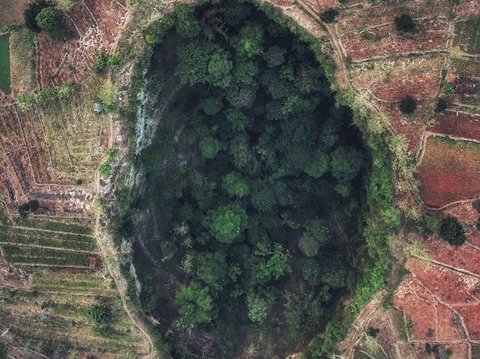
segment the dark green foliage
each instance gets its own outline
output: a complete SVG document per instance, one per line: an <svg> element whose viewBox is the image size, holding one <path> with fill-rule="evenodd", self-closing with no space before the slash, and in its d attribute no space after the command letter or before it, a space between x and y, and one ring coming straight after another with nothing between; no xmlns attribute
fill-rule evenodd
<svg viewBox="0 0 480 359"><path fill-rule="evenodd" d="M416 30L416 25L411 16L406 14L403 14L399 16L396 16L394 20L396 27L399 32L410 33L414 33Z"/></svg>
<svg viewBox="0 0 480 359"><path fill-rule="evenodd" d="M110 322L112 318L112 313L110 307L105 303L100 303L95 305L95 306L91 308L90 313L91 318L94 325L99 328L107 326Z"/></svg>
<svg viewBox="0 0 480 359"><path fill-rule="evenodd" d="M121 61L121 58L119 54L110 54L104 51L101 51L96 57L95 72L98 74L103 74L105 73L107 69L116 67L116 66L120 65Z"/></svg>
<svg viewBox="0 0 480 359"><path fill-rule="evenodd" d="M335 310L337 301L354 290L354 266L361 266L354 253L361 245L347 239L357 237L362 224L364 183L368 162L358 131L351 125L352 112L343 106L335 106L335 97L318 64L320 46L314 46L315 54L302 42L276 23L266 21L256 9L248 4L225 0L216 7L206 4L187 12L187 24L198 22L202 31L191 37L177 23L177 15L172 15L174 21L148 34L164 40L150 49L154 58L149 74L163 86L180 78L182 87L163 111L156 138L142 156L147 175L145 196L139 200L138 208L151 207L154 218L149 225L152 253L161 265L149 271L164 279L140 278L145 290L142 305L152 316L163 318L161 332L171 332L172 357L185 357L201 355L184 332L211 331L215 338L213 357L240 357L247 335L255 335L261 357L281 356L288 353L300 341L307 341L323 329ZM374 274L377 287L385 266L384 260ZM282 21L279 13L268 13ZM165 57L172 63L163 67ZM385 215L395 216L385 208Z"/></svg>
<svg viewBox="0 0 480 359"><path fill-rule="evenodd" d="M39 12L35 18L35 21L39 28L46 31L51 31L58 30L62 27L63 23L63 15L62 11L56 8L52 7L46 7Z"/></svg>
<svg viewBox="0 0 480 359"><path fill-rule="evenodd" d="M195 17L191 8L186 5L178 5L175 9L175 14L176 20L175 24L177 33L186 38L193 37L197 36L201 30L201 26L199 21Z"/></svg>
<svg viewBox="0 0 480 359"><path fill-rule="evenodd" d="M438 113L445 111L448 108L449 104L447 99L443 98L439 98L436 105L435 111Z"/></svg>
<svg viewBox="0 0 480 359"><path fill-rule="evenodd" d="M442 220L440 228L440 237L444 240L448 242L453 245L458 246L462 245L466 239L465 232L463 227L456 217L447 217Z"/></svg>
<svg viewBox="0 0 480 359"><path fill-rule="evenodd" d="M8 349L7 345L0 341L0 359L8 359Z"/></svg>
<svg viewBox="0 0 480 359"><path fill-rule="evenodd" d="M42 10L47 8L51 6L50 4L43 0L39 0L31 3L27 6L24 12L25 26L30 30L37 33L41 32L42 28L37 24L36 17Z"/></svg>
<svg viewBox="0 0 480 359"><path fill-rule="evenodd" d="M339 11L333 7L322 12L320 15L321 20L327 23L331 23L335 22L339 14Z"/></svg>
<svg viewBox="0 0 480 359"><path fill-rule="evenodd" d="M26 218L31 213L33 213L39 209L40 205L38 201L36 200L31 200L19 206L19 214L22 218Z"/></svg>
<svg viewBox="0 0 480 359"><path fill-rule="evenodd" d="M417 104L416 100L412 97L411 96L407 96L400 100L399 107L400 111L404 114L409 115L413 114L416 110L417 108Z"/></svg>
<svg viewBox="0 0 480 359"><path fill-rule="evenodd" d="M473 208L479 213L480 213L480 199L477 199L473 201L472 204Z"/></svg>

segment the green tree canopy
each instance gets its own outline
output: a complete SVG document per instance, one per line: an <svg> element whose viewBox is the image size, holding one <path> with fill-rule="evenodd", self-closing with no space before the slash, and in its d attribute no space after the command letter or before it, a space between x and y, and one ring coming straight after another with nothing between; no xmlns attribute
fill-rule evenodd
<svg viewBox="0 0 480 359"><path fill-rule="evenodd" d="M220 141L210 136L205 138L199 142L199 147L202 154L205 158L210 159L214 158L221 149L222 145Z"/></svg>
<svg viewBox="0 0 480 359"><path fill-rule="evenodd" d="M348 181L349 181L356 177L360 172L364 165L365 160L363 155L356 148L348 146L340 146L334 150L331 155L331 170L334 177Z"/></svg>
<svg viewBox="0 0 480 359"><path fill-rule="evenodd" d="M63 19L63 15L62 11L54 7L46 7L41 10L36 17L36 22L39 27L43 30L48 31L52 31L60 29L62 26Z"/></svg>
<svg viewBox="0 0 480 359"><path fill-rule="evenodd" d="M252 322L261 323L267 318L268 312L267 313L268 308L267 301L259 296L257 295L248 295L247 297L248 317Z"/></svg>
<svg viewBox="0 0 480 359"><path fill-rule="evenodd" d="M228 244L232 243L239 238L247 226L247 216L245 210L237 204L228 204L220 207L214 210L209 211L206 222L206 224L214 238L220 242Z"/></svg>
<svg viewBox="0 0 480 359"><path fill-rule="evenodd" d="M242 198L249 193L249 187L247 182L243 179L235 172L231 172L223 178L223 187L231 197L235 197Z"/></svg>
<svg viewBox="0 0 480 359"><path fill-rule="evenodd" d="M233 39L233 46L236 50L239 55L248 58L252 58L259 55L263 53L263 39L264 31L261 25L254 23L250 23L242 28L240 31L239 36Z"/></svg>
<svg viewBox="0 0 480 359"><path fill-rule="evenodd" d="M458 246L462 245L466 240L465 232L463 227L456 217L450 217L443 218L440 228L440 237L444 240L448 242L453 245Z"/></svg>
<svg viewBox="0 0 480 359"><path fill-rule="evenodd" d="M231 72L233 67L232 61L229 58L228 54L223 51L217 51L212 54L209 60L208 67L209 81L214 85L222 88L226 88L230 85L232 78Z"/></svg>
<svg viewBox="0 0 480 359"><path fill-rule="evenodd" d="M190 282L189 284L181 288L176 297L176 302L179 308L180 315L179 324L186 329L190 329L199 324L205 324L211 322L213 318L213 300L209 293L208 289L197 282Z"/></svg>

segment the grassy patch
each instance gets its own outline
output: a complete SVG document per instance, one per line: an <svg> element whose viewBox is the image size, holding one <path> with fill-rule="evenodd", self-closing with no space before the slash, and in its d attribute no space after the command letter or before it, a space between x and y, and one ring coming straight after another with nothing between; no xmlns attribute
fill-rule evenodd
<svg viewBox="0 0 480 359"><path fill-rule="evenodd" d="M7 261L14 264L19 264L33 266L39 265L52 266L72 266L89 267L91 255L83 253L70 252L50 249L8 245L2 245L3 250Z"/></svg>
<svg viewBox="0 0 480 359"><path fill-rule="evenodd" d="M10 92L10 56L9 41L10 35L6 34L0 36L0 90L6 92Z"/></svg>

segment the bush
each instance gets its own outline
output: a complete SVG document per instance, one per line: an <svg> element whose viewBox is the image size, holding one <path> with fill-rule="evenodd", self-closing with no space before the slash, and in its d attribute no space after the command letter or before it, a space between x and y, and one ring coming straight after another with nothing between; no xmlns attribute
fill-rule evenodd
<svg viewBox="0 0 480 359"><path fill-rule="evenodd" d="M34 212L38 210L40 206L38 201L36 200L31 200L19 206L18 212L21 217L24 218L28 217L29 214Z"/></svg>
<svg viewBox="0 0 480 359"><path fill-rule="evenodd" d="M442 220L440 228L440 237L444 240L448 242L453 245L458 246L462 245L466 239L465 232L463 227L456 217L447 217Z"/></svg>
<svg viewBox="0 0 480 359"><path fill-rule="evenodd" d="M406 14L403 14L399 16L396 16L394 21L397 29L398 31L406 33L414 33L416 29L416 25L413 20L411 16Z"/></svg>
<svg viewBox="0 0 480 359"><path fill-rule="evenodd" d="M39 28L46 31L52 31L60 29L62 27L63 15L62 11L56 8L52 7L46 7L41 10L35 18L35 20Z"/></svg>
<svg viewBox="0 0 480 359"><path fill-rule="evenodd" d="M436 105L435 112L439 113L445 111L448 107L448 103L447 99L443 98L439 98Z"/></svg>
<svg viewBox="0 0 480 359"><path fill-rule="evenodd" d="M8 357L8 347L2 342L0 342L0 359L7 359Z"/></svg>
<svg viewBox="0 0 480 359"><path fill-rule="evenodd" d="M400 111L404 114L409 115L413 114L416 110L417 109L417 105L416 101L413 97L409 96L405 96L400 102L399 107Z"/></svg>
<svg viewBox="0 0 480 359"><path fill-rule="evenodd" d="M320 16L321 20L327 23L331 23L335 22L337 17L338 17L339 13L335 8L331 8L327 10L323 12L322 12Z"/></svg>
<svg viewBox="0 0 480 359"><path fill-rule="evenodd" d="M480 213L480 199L477 199L473 201L472 204L473 208L479 213Z"/></svg>
<svg viewBox="0 0 480 359"><path fill-rule="evenodd" d="M92 307L90 311L90 316L93 322L96 327L103 327L107 325L108 325L112 318L112 313L110 308L107 304L103 303L99 303Z"/></svg>
<svg viewBox="0 0 480 359"><path fill-rule="evenodd" d="M50 6L47 2L43 0L39 0L30 4L25 10L24 12L24 16L25 26L30 30L34 32L38 33L42 30L37 23L36 18L43 9L50 7Z"/></svg>

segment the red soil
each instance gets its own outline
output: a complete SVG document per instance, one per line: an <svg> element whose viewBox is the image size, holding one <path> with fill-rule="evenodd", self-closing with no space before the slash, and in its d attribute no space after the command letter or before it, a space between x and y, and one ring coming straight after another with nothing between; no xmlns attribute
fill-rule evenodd
<svg viewBox="0 0 480 359"><path fill-rule="evenodd" d="M438 115L434 127L428 130L435 133L449 135L455 137L476 140L480 140L480 115L473 115L459 112L447 111L445 113Z"/></svg>
<svg viewBox="0 0 480 359"><path fill-rule="evenodd" d="M426 204L432 207L441 207L453 202L475 198L480 196L480 145L466 142L448 141L433 137L429 137L427 141L425 154L417 172L417 176L421 183L420 190L422 197Z"/></svg>
<svg viewBox="0 0 480 359"><path fill-rule="evenodd" d="M383 56L390 56L396 54L437 50L441 50L445 48L447 39L446 24L443 20L431 21L427 24L421 24L419 34L410 36L402 36L398 35L393 24L375 28L370 31L380 39L375 42L365 40L362 34L358 33L349 34L342 37L342 42L349 56L354 60L364 60L372 57ZM427 31L433 27L438 27L440 30L432 32Z"/></svg>
<svg viewBox="0 0 480 359"><path fill-rule="evenodd" d="M321 12L327 9L331 8L336 7L337 3L337 0L305 0L305 3L309 5L314 10L318 12Z"/></svg>

